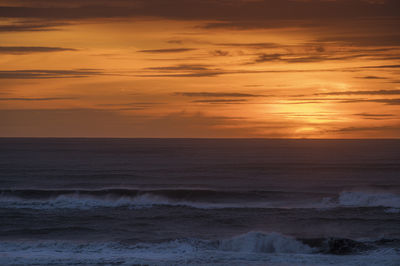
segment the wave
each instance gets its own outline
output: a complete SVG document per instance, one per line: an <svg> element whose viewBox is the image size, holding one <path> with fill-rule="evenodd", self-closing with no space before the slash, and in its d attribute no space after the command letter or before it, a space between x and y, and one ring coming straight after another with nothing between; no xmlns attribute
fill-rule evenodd
<svg viewBox="0 0 400 266"><path fill-rule="evenodd" d="M218 248L224 251L246 252L257 253L300 253L305 254L314 252L312 248L293 238L276 233L272 233L268 234L260 232L249 232L249 233L242 235L234 237L230 239L223 240L219 242Z"/></svg>
<svg viewBox="0 0 400 266"><path fill-rule="evenodd" d="M400 208L400 195L392 193L384 192L377 192L355 191L345 191L341 192L337 198L326 198L322 201L320 206L329 208L340 207L379 207L396 208Z"/></svg>
<svg viewBox="0 0 400 266"><path fill-rule="evenodd" d="M400 195L384 192L346 191L342 192L338 195L324 198L314 196L317 194L305 195L299 195L292 192L270 191L228 191L187 189L165 190L112 189L92 190L9 190L0 190L0 202L2 207L11 208L49 209L64 208L89 209L91 208L112 207L144 208L158 206L182 206L206 209L231 208L312 208L319 209L346 208L385 207L387 213L398 213L400 206Z"/></svg>
<svg viewBox="0 0 400 266"><path fill-rule="evenodd" d="M400 208L400 195L396 195L391 193L367 192L344 192L340 194L339 203L343 206L352 206L373 207L387 207Z"/></svg>
<svg viewBox="0 0 400 266"><path fill-rule="evenodd" d="M310 254L316 254L314 253L341 255L360 254L380 248L392 249L397 250L400 256L400 239L383 239L359 241L345 238L330 237L326 238L311 238L299 239L273 232L272 233L258 232L249 232L247 233L227 239L217 241L218 245L216 247L220 250L234 252L257 253L265 253Z"/></svg>
<svg viewBox="0 0 400 266"><path fill-rule="evenodd" d="M342 239L326 239L319 242L315 240L300 240L277 233L253 232L248 233L230 238L218 240L184 239L158 243L149 243L127 244L123 242L104 242L50 241L6 241L0 242L0 264L5 265L9 264L18 265L26 265L81 264L85 265L94 264L107 264L126 265L139 264L162 265L179 265L184 264L203 265L207 264L218 265L232 264L237 265L323 265L331 264L338 265L397 265L393 262L400 260L400 252L394 245L384 245L368 251L359 250L360 242ZM330 242L335 244L330 244L337 250L353 248L352 253L347 253L328 252L320 247ZM344 254L353 256L336 256Z"/></svg>
<svg viewBox="0 0 400 266"><path fill-rule="evenodd" d="M168 199L146 194L134 197L126 197L128 196L120 197L100 197L84 195L77 193L73 194L69 194L56 196L55 198L43 199L27 199L15 197L1 197L0 200L2 207L13 208L45 209L86 209L106 207L117 207L140 208L151 207L154 205L173 205L173 202L170 203Z"/></svg>
<svg viewBox="0 0 400 266"><path fill-rule="evenodd" d="M151 207L156 205L177 206L183 206L208 209L213 208L270 208L279 207L281 203L280 199L296 193L292 193L277 191L237 191L194 189L160 189L150 190L128 189L75 190L50 190L28 189L7 189L0 191L0 201L3 207L43 209L48 208L72 208L85 209L97 207L123 207L136 208Z"/></svg>
<svg viewBox="0 0 400 266"><path fill-rule="evenodd" d="M285 193L280 191L236 191L222 190L200 189L148 189L150 190L142 189L105 188L96 190L74 189L67 190L57 189L6 189L0 190L0 196L14 196L27 199L45 199L52 198L63 195L71 195L76 194L88 196L116 198L123 197L133 197L150 194L156 196L166 197L173 200L184 200L199 201L220 199L245 198L258 198L273 197L278 194Z"/></svg>

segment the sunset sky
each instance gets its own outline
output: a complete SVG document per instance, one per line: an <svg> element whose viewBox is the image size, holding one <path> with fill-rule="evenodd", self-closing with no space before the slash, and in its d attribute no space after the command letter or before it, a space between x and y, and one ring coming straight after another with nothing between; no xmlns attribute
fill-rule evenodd
<svg viewBox="0 0 400 266"><path fill-rule="evenodd" d="M400 138L400 0L67 0L0 0L0 136L7 137L241 137L290 138Z"/></svg>

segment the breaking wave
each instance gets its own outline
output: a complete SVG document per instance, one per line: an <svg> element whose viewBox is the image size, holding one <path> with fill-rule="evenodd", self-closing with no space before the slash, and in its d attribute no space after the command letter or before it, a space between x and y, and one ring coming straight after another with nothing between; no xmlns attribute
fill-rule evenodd
<svg viewBox="0 0 400 266"><path fill-rule="evenodd" d="M298 253L305 254L310 253L314 250L312 248L293 238L276 233L267 234L260 232L249 232L249 233L224 240L220 241L218 248L224 251L246 252L259 253Z"/></svg>
<svg viewBox="0 0 400 266"><path fill-rule="evenodd" d="M321 207L377 207L396 208L400 208L400 195L384 192L375 192L353 191L345 191L341 192L337 198L325 198L321 203ZM392 209L392 212L395 212L395 209Z"/></svg>
<svg viewBox="0 0 400 266"><path fill-rule="evenodd" d="M339 199L339 203L343 206L350 206L373 207L387 207L400 208L400 195L390 194L392 193L357 192L341 192Z"/></svg>
<svg viewBox="0 0 400 266"><path fill-rule="evenodd" d="M337 253L329 253L319 247L312 247L302 241L277 233L250 232L245 234L226 239L218 240L184 239L158 243L125 244L120 242L85 242L63 241L6 241L0 242L0 262L3 266L7 264L18 265L28 265L81 264L85 265L96 264L130 265L135 264L166 265L192 264L197 265L202 264L225 265L232 262L239 263L233 265L260 265L319 265L333 264L338 265L379 265L397 265L392 263L400 258L400 251L395 248L386 246L371 250L361 256L356 255L358 251L354 249L354 256L330 256ZM353 247L357 248L361 243L351 240L340 239L335 241L333 246L337 249ZM329 239L321 242L326 243Z"/></svg>
<svg viewBox="0 0 400 266"><path fill-rule="evenodd" d="M57 208L71 208L84 209L100 207L118 207L141 208L150 207L158 205L175 206L183 206L208 209L219 208L271 208L278 207L280 203L279 200L287 194L287 192L271 191L227 191L192 189L170 189L148 190L126 189L77 190L41 190L29 189L13 190L9 189L0 191L0 201L3 207L14 208L50 209Z"/></svg>
<svg viewBox="0 0 400 266"><path fill-rule="evenodd" d="M49 209L64 208L89 209L91 208L112 207L144 208L163 205L168 206L183 206L208 209L221 208L324 208L384 207L388 213L397 213L400 208L400 195L384 192L375 192L345 191L336 196L323 198L322 200L315 197L306 201L299 201L297 197L288 198L289 192L265 191L226 191L185 189L177 190L147 190L125 189L81 190L31 190L0 190L0 202L2 207L11 208Z"/></svg>
<svg viewBox="0 0 400 266"><path fill-rule="evenodd" d="M152 207L154 205L178 205L178 203L174 203L167 199L149 194L146 194L133 197L124 196L122 197L110 197L112 196L100 197L77 194L59 195L54 198L44 199L26 199L15 197L2 197L0 201L3 207L14 208L46 209L56 209L60 208L71 209L86 209L106 207L117 207L140 208Z"/></svg>

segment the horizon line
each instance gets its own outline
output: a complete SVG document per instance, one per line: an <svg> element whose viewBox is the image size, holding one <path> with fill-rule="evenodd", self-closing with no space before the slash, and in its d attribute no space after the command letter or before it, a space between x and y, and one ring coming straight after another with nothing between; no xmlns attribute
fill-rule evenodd
<svg viewBox="0 0 400 266"><path fill-rule="evenodd" d="M55 136L47 137L4 137L0 136L0 139L133 139L152 140L150 139L159 140L217 140L400 140L400 136L399 138L279 138L257 137L53 137Z"/></svg>

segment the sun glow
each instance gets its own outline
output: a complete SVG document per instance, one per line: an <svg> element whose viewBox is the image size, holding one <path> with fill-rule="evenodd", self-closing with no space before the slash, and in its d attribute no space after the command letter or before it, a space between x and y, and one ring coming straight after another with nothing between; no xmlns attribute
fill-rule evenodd
<svg viewBox="0 0 400 266"><path fill-rule="evenodd" d="M222 22L211 13L191 14L190 19L183 14L170 15L167 6L164 15L154 14L148 9L149 14L130 14L133 7L129 1L117 1L113 7L94 14L81 10L80 17L68 17L68 13L60 13L60 20L41 13L44 18L5 17L0 20L0 34L4 41L0 47L0 110L4 127L0 124L3 135L26 134L34 136L63 135L91 136L106 132L111 136L161 136L165 134L176 137L226 136L249 137L320 137L332 138L353 137L397 137L400 123L398 72L400 46L389 38L396 33L389 25L374 19L339 25L330 21L320 22L320 17L305 20L297 18L266 19L266 14L256 18L243 13L241 21L236 19L237 13L230 10L242 6L256 13L263 8L262 1L240 1L234 5L215 1L208 3L216 10L224 10L228 17ZM104 123L96 124L97 131L88 129L83 131L72 121L82 121L87 124L104 119ZM80 11L81 4L75 2L64 5L52 1L50 6L64 8L70 5ZM26 1L8 1L6 5L26 6ZM68 126L56 125L57 117L70 121ZM342 5L341 1L324 1L321 5ZM118 16L117 10L124 6L124 15ZM117 12L111 16L103 16L111 10ZM45 8L48 3L43 0L39 8ZM295 0L296 5L311 4Z"/></svg>

